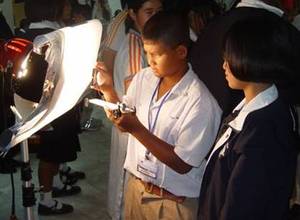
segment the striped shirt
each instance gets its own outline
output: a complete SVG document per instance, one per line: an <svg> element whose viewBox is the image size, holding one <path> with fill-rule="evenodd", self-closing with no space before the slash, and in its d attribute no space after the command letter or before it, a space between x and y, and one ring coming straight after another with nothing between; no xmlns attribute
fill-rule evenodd
<svg viewBox="0 0 300 220"><path fill-rule="evenodd" d="M115 60L114 67L114 85L120 100L125 93L125 89L124 80L131 78L139 71L143 68L147 66L146 56L143 47L141 36L139 33L131 29L130 28L129 32L122 43L120 48L117 53Z"/></svg>
<svg viewBox="0 0 300 220"><path fill-rule="evenodd" d="M126 10L124 10L117 15L109 25L107 30L107 34L105 39L103 45L104 48L108 48L115 51L118 51L121 46L122 43L126 36L125 29L125 21L127 17L128 13L128 11Z"/></svg>

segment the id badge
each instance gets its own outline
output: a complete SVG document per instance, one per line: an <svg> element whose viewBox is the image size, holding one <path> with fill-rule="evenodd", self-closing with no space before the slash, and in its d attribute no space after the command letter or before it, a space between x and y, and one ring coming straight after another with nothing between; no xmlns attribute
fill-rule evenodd
<svg viewBox="0 0 300 220"><path fill-rule="evenodd" d="M156 164L152 161L145 158L141 159L140 158L137 167L137 171L148 177L155 179L157 178L157 174L158 168L157 164Z"/></svg>

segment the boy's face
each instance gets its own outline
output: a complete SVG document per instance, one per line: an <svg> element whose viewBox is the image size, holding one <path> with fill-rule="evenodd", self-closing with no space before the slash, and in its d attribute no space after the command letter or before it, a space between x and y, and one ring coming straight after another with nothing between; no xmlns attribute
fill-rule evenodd
<svg viewBox="0 0 300 220"><path fill-rule="evenodd" d="M163 43L159 41L145 40L146 39L143 40L144 44L144 48L147 55L147 59L150 66L154 72L157 77L164 77L176 74L182 67L184 65L186 65L186 54L187 52L185 47L181 45L176 47L177 48L172 48L167 46Z"/></svg>
<svg viewBox="0 0 300 220"><path fill-rule="evenodd" d="M161 0L148 0L150 1L146 1L140 9L135 13L134 13L131 9L129 14L135 23L135 25L139 32L141 32L146 22L156 13L162 10L162 5Z"/></svg>

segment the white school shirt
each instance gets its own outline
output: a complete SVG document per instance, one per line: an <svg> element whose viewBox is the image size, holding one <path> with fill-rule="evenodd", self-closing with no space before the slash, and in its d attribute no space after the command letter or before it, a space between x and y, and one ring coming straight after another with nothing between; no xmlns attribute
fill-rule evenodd
<svg viewBox="0 0 300 220"><path fill-rule="evenodd" d="M292 23L300 32L300 14L299 14L295 16Z"/></svg>
<svg viewBox="0 0 300 220"><path fill-rule="evenodd" d="M174 146L174 152L184 161L193 167L190 172L183 174L179 174L161 162L150 153L151 160L157 164L158 168L157 179L152 179L137 171L137 166L139 158L145 156L146 148L133 136L129 135L127 150L127 154L124 166L127 170L137 177L161 187L178 196L184 196L194 198L199 197L201 181L204 171L205 161L205 157L208 153L215 139L220 123L221 110L215 99L210 93L204 84L198 78L189 65L189 70L182 78L172 89L162 107L159 114L153 134L170 144ZM163 97L153 103L149 109L151 99L160 79L156 77L150 67L140 71L134 78L129 87L127 94L123 99L128 105L136 107L136 113L138 118L145 127L148 128L148 114L154 114L154 119Z"/></svg>
<svg viewBox="0 0 300 220"><path fill-rule="evenodd" d="M264 9L277 15L281 17L284 13L281 9L278 8L267 4L260 0L240 0L242 1L238 3L236 7L248 7Z"/></svg>

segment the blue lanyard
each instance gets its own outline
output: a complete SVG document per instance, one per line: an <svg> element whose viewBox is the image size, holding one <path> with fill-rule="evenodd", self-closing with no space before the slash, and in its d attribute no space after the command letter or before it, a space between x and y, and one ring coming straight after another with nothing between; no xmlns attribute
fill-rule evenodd
<svg viewBox="0 0 300 220"><path fill-rule="evenodd" d="M160 111L167 98L168 98L171 91L170 89L164 97L159 106L156 114L154 120L153 125L152 122L152 117L150 117L150 111L151 105L154 99L155 95L158 91L159 86L161 82L161 78L160 81L159 80L158 84L155 89L150 102L149 104L148 115L148 128L151 133L153 133L155 128Z"/></svg>
<svg viewBox="0 0 300 220"><path fill-rule="evenodd" d="M155 89L150 102L149 104L148 115L148 128L151 133L153 133L155 128L158 117L161 109L163 105L169 96L171 91L170 89L164 97L159 106L153 123L151 123L152 121L152 117L150 117L150 111L151 105L154 99L155 95L158 91L159 86L161 82L161 78L159 82ZM149 156L150 152L149 150L146 150L145 154L145 158L149 160Z"/></svg>

